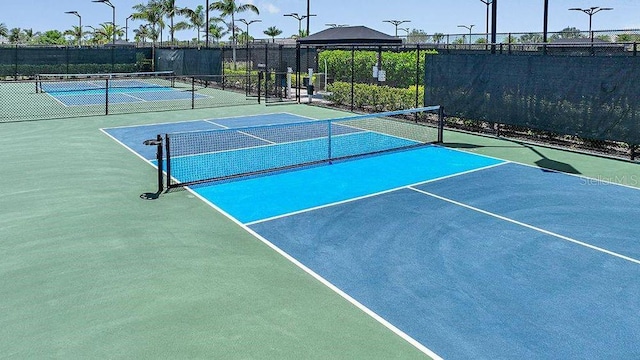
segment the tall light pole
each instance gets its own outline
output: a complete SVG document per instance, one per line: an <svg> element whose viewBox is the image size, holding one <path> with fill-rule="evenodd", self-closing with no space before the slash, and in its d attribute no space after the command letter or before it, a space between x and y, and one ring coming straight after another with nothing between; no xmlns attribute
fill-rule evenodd
<svg viewBox="0 0 640 360"><path fill-rule="evenodd" d="M132 18L133 17L133 13L132 15L129 15L125 20L125 41L128 42L128 20Z"/></svg>
<svg viewBox="0 0 640 360"><path fill-rule="evenodd" d="M471 34L472 29L475 25L471 24L473 25L466 26L468 25L458 25L458 27L460 27L465 28L469 30L469 43L471 46L471 36L472 32Z"/></svg>
<svg viewBox="0 0 640 360"><path fill-rule="evenodd" d="M82 44L82 40L83 32L81 16L77 11L67 11L66 14L71 14L77 16L79 19L79 29L78 46L80 47Z"/></svg>
<svg viewBox="0 0 640 360"><path fill-rule="evenodd" d="M92 2L99 3L103 3L111 7L113 16L112 18L113 32L113 43L115 46L116 36L116 15L115 6L108 0L92 0Z"/></svg>
<svg viewBox="0 0 640 360"><path fill-rule="evenodd" d="M384 20L383 22L391 23L391 24L395 26L395 37L398 37L398 26L404 23L407 23L411 21L409 20Z"/></svg>
<svg viewBox="0 0 640 360"><path fill-rule="evenodd" d="M591 40L593 43L592 23L592 19L593 15L601 11L613 10L613 8L609 8L607 7L603 8L599 7L591 7L586 9L578 8L570 8L569 10L579 11L583 12L589 16L589 31Z"/></svg>
<svg viewBox="0 0 640 360"><path fill-rule="evenodd" d="M304 15L300 15L297 13L291 13L287 14L284 14L284 16L289 17L291 17L299 21L299 30L298 35L301 35L302 31L302 20L307 19L312 16L317 16L314 14ZM307 31L306 35L308 36L309 35L308 30L308 24L307 27Z"/></svg>
<svg viewBox="0 0 640 360"><path fill-rule="evenodd" d="M486 41L488 44L489 40L489 26L490 10L490 6L492 2L492 0L479 0L486 5Z"/></svg>
<svg viewBox="0 0 640 360"><path fill-rule="evenodd" d="M206 0L205 15L205 47L209 48L209 0Z"/></svg>
<svg viewBox="0 0 640 360"><path fill-rule="evenodd" d="M315 16L310 13L310 0L307 0L307 4L306 19L307 19L306 26L306 36L309 36L310 34L310 18L311 16Z"/></svg>
<svg viewBox="0 0 640 360"><path fill-rule="evenodd" d="M548 0L544 0L543 22L543 43L547 44L546 43L547 41L548 29L548 13L549 5ZM546 50L546 45L545 48Z"/></svg>

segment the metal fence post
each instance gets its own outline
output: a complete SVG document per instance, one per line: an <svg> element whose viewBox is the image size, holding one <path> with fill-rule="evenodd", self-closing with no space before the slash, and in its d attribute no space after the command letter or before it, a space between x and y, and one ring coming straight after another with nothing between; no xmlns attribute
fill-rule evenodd
<svg viewBox="0 0 640 360"><path fill-rule="evenodd" d="M351 108L350 106L351 111L354 111L354 96L355 98L354 92L355 72L355 46L352 45L351 52Z"/></svg>
<svg viewBox="0 0 640 360"><path fill-rule="evenodd" d="M110 87L109 80L107 79L105 79L105 115L108 115L109 113L109 85Z"/></svg>
<svg viewBox="0 0 640 360"><path fill-rule="evenodd" d="M415 87L416 91L415 96L415 108L419 108L419 94L420 72L420 46L418 43L416 46L416 80ZM416 115L416 123L417 121L418 117Z"/></svg>

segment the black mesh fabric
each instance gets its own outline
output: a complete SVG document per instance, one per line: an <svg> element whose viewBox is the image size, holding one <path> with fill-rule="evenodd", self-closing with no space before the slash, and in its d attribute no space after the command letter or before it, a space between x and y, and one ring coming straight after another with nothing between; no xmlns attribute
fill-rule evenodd
<svg viewBox="0 0 640 360"><path fill-rule="evenodd" d="M531 55L459 54L428 55L426 63L426 76L425 103L442 104L450 115L462 118L487 121L576 136L587 139L620 141L630 144L640 144L640 102L640 57L615 57Z"/></svg>

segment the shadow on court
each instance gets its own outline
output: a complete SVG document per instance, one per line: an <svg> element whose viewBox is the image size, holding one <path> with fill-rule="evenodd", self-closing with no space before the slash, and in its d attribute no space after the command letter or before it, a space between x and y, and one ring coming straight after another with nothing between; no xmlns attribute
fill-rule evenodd
<svg viewBox="0 0 640 360"><path fill-rule="evenodd" d="M483 145L467 143L454 143L456 142L449 143L445 142L443 145L450 148L468 150L491 147L498 148L512 148L519 149L526 148L541 158L534 162L539 168L573 174L582 174L577 169L570 164L549 158L538 150L533 146L528 144L516 141L504 139L500 139L506 142L514 144L515 145Z"/></svg>

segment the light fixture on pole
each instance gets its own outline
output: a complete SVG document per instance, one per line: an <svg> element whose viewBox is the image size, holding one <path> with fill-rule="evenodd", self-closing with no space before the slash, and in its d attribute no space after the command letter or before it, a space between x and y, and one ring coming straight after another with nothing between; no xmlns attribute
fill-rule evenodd
<svg viewBox="0 0 640 360"><path fill-rule="evenodd" d="M99 3L103 3L111 7L113 16L112 15L113 35L113 43L115 46L116 36L116 20L115 22L116 17L115 6L108 0L92 0L92 2Z"/></svg>
<svg viewBox="0 0 640 360"><path fill-rule="evenodd" d="M398 26L404 23L412 22L409 20L384 20L383 22L391 23L391 24L395 26L395 36L398 37Z"/></svg>
<svg viewBox="0 0 640 360"><path fill-rule="evenodd" d="M312 16L317 16L314 14L304 15L300 15L297 13L291 13L287 14L284 14L284 16L289 17L291 17L299 21L299 28L298 35L301 35L302 33L302 20L307 19ZM307 33L306 35L308 36L309 34Z"/></svg>
<svg viewBox="0 0 640 360"><path fill-rule="evenodd" d="M329 23L328 23L324 25L331 28L342 27L347 27L350 25L345 24Z"/></svg>
<svg viewBox="0 0 640 360"><path fill-rule="evenodd" d="M246 26L247 45L248 47L249 39L249 25L253 23L260 22L262 21L258 19L251 20L247 20L243 18L244 19L239 19L235 20L244 23Z"/></svg>
<svg viewBox="0 0 640 360"><path fill-rule="evenodd" d="M83 32L81 15L76 11L67 11L66 14L71 14L77 16L79 19L79 29L78 46L81 46L82 44L82 40Z"/></svg>
<svg viewBox="0 0 640 360"><path fill-rule="evenodd" d="M489 40L489 28L490 8L491 3L492 5L492 0L479 0L486 5L486 41L488 44Z"/></svg>
<svg viewBox="0 0 640 360"><path fill-rule="evenodd" d="M466 26L468 25L458 25L458 27L460 27L465 28L469 30L469 44L471 44L471 38L472 32L471 34L472 29L475 25L471 24L473 25Z"/></svg>
<svg viewBox="0 0 640 360"><path fill-rule="evenodd" d="M593 42L592 23L592 19L593 15L601 11L613 10L613 8L605 7L606 8L596 7L591 7L586 9L580 8L570 8L569 10L577 11L581 11L588 15L589 17L589 31L592 43Z"/></svg>

